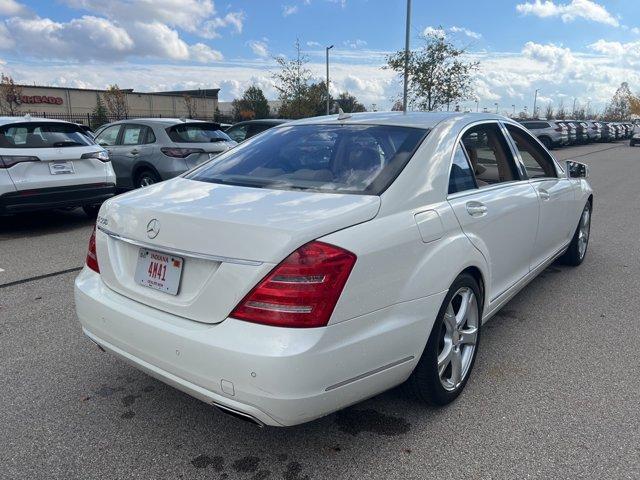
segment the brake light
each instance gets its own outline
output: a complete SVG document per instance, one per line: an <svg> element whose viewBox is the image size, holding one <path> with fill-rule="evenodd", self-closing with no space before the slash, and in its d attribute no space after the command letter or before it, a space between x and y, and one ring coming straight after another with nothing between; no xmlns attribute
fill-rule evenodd
<svg viewBox="0 0 640 480"><path fill-rule="evenodd" d="M22 155L14 156L4 155L0 157L0 168L5 168L7 169L19 163L30 162L38 162L41 160L35 156L26 156Z"/></svg>
<svg viewBox="0 0 640 480"><path fill-rule="evenodd" d="M313 241L302 246L290 255L270 272L259 284L250 291L231 313L231 317L251 322L283 327L305 328L326 326L357 258L355 254L341 248L318 241Z"/></svg>
<svg viewBox="0 0 640 480"><path fill-rule="evenodd" d="M106 163L110 161L110 159L107 151L105 150L101 150L101 151L86 153L81 155L81 159L96 159Z"/></svg>
<svg viewBox="0 0 640 480"><path fill-rule="evenodd" d="M96 230L95 225L89 240L88 250L86 258L86 265L95 272L100 273L96 250Z"/></svg>
<svg viewBox="0 0 640 480"><path fill-rule="evenodd" d="M204 153L204 150L197 148L186 148L168 147L164 147L160 149L162 153L170 157L179 158L184 158L194 153Z"/></svg>

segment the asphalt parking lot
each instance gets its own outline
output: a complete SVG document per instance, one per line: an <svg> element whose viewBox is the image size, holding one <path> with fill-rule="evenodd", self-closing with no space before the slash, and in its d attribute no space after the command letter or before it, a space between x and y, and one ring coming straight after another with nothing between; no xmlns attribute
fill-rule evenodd
<svg viewBox="0 0 640 480"><path fill-rule="evenodd" d="M486 326L474 372L464 394L448 408L435 410L405 398L397 388L346 410L305 425L287 429L259 428L226 416L211 407L157 381L97 349L82 334L74 312L72 286L77 269L82 266L92 223L80 210L0 218L0 473L0 478L17 479L173 478L255 479L468 478L559 478L640 479L640 321L640 220L640 151L623 142L567 148L556 152L557 159L571 158L589 164L595 196L591 243L585 264L577 268L553 265L501 310Z"/></svg>

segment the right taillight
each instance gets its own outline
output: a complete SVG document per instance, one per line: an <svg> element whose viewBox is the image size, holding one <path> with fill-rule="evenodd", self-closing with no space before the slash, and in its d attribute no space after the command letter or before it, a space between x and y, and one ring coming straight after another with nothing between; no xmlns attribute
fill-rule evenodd
<svg viewBox="0 0 640 480"><path fill-rule="evenodd" d="M100 273L96 250L96 231L95 226L90 237L86 259L86 266L98 273Z"/></svg>
<svg viewBox="0 0 640 480"><path fill-rule="evenodd" d="M318 241L314 241L304 245L291 254L268 274L236 307L230 315L234 318L252 322L282 327L305 328L326 326L353 267L356 261L356 255L344 249Z"/></svg>
<svg viewBox="0 0 640 480"><path fill-rule="evenodd" d="M162 147L161 150L162 153L170 157L179 158L185 158L190 155L194 153L204 153L204 150L199 148L188 148L166 147Z"/></svg>

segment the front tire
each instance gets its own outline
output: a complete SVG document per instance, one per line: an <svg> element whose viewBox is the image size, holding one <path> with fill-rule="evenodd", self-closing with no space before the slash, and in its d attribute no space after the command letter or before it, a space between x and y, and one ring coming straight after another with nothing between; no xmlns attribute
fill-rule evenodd
<svg viewBox="0 0 640 480"><path fill-rule="evenodd" d="M457 277L451 286L443 302L422 355L406 386L408 390L423 402L437 406L443 406L452 402L459 396L466 384L473 368L479 344L482 313L482 305L480 289L476 281L471 275L464 273Z"/></svg>
<svg viewBox="0 0 640 480"><path fill-rule="evenodd" d="M553 146L553 144L552 140L548 137L540 137L540 140L547 149L548 150L552 150Z"/></svg>
<svg viewBox="0 0 640 480"><path fill-rule="evenodd" d="M588 201L585 206L581 215L579 223L572 240L566 252L560 257L560 261L566 265L577 266L583 262L587 251L590 234L590 232L592 205L590 201Z"/></svg>

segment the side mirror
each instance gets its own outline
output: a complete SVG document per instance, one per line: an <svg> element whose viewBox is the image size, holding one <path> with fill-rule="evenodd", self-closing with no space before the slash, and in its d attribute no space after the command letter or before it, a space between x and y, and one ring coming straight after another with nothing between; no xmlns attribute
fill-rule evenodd
<svg viewBox="0 0 640 480"><path fill-rule="evenodd" d="M588 178L589 173L588 171L588 167L586 164L569 160L567 160L566 163L567 178Z"/></svg>

